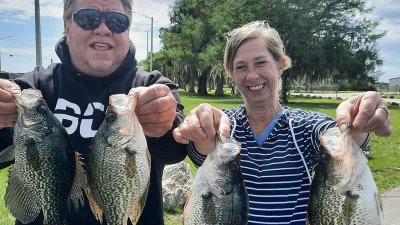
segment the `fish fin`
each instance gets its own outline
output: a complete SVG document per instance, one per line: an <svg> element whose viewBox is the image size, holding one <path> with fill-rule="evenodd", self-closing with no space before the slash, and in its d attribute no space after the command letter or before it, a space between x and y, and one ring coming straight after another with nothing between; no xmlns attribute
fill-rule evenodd
<svg viewBox="0 0 400 225"><path fill-rule="evenodd" d="M137 223L144 208L146 201L147 198L150 181L148 181L146 190L145 192L139 200L139 202L138 202L131 207L132 211L129 213L129 217L132 223L133 224L137 224Z"/></svg>
<svg viewBox="0 0 400 225"><path fill-rule="evenodd" d="M206 192L201 195L203 199L208 199L212 196L212 192L210 191L208 191Z"/></svg>
<svg viewBox="0 0 400 225"><path fill-rule="evenodd" d="M84 198L83 194L82 189L85 190L87 189L88 185L86 174L83 167L82 158L81 158L79 153L75 151L75 174L73 182L68 198L68 208L71 212L71 202L74 207L75 212L77 212L79 208L80 204L82 207L84 204Z"/></svg>
<svg viewBox="0 0 400 225"><path fill-rule="evenodd" d="M147 148L146 153L147 159L149 166L150 169L151 167L151 155L149 150Z"/></svg>
<svg viewBox="0 0 400 225"><path fill-rule="evenodd" d="M103 222L103 218L104 212L103 210L97 202L94 197L92 192L91 191L89 187L86 190L86 192L89 204L93 214L94 214L96 218L100 223L101 225Z"/></svg>
<svg viewBox="0 0 400 225"><path fill-rule="evenodd" d="M377 206L378 213L380 217L381 221L383 220L384 216L383 206L382 201L378 193L374 193L376 194L374 195L376 203L378 207Z"/></svg>
<svg viewBox="0 0 400 225"><path fill-rule="evenodd" d="M357 203L360 195L352 193L351 191L347 191L345 194L346 197L343 203L342 210L342 214L344 219L347 220L345 224L350 224L350 220L355 216L354 213L355 212L356 212Z"/></svg>
<svg viewBox="0 0 400 225"><path fill-rule="evenodd" d="M190 189L187 194L187 196L183 211L183 224L185 224L185 219L189 217L190 207L189 205L191 201L192 195L192 189Z"/></svg>
<svg viewBox="0 0 400 225"><path fill-rule="evenodd" d="M9 178L5 196L4 200L6 206L10 211L13 216L20 221L25 224L29 223L35 220L39 214L41 209L34 194L32 194L31 190L27 187L24 184L20 179L18 172L14 168L12 165L9 171Z"/></svg>
<svg viewBox="0 0 400 225"><path fill-rule="evenodd" d="M35 140L32 138L31 138L27 140L26 145L26 155L28 164L36 171L38 171L40 168L40 160L39 153Z"/></svg>
<svg viewBox="0 0 400 225"><path fill-rule="evenodd" d="M125 151L130 154L137 154L137 151L133 148L128 146L128 147L125 148Z"/></svg>
<svg viewBox="0 0 400 225"><path fill-rule="evenodd" d="M12 145L8 147L1 152L0 153L0 163L9 162L14 160L15 156L14 150L14 146Z"/></svg>
<svg viewBox="0 0 400 225"><path fill-rule="evenodd" d="M125 163L125 169L129 177L134 177L137 171L136 159L136 155L134 154L128 154L130 153L126 154Z"/></svg>

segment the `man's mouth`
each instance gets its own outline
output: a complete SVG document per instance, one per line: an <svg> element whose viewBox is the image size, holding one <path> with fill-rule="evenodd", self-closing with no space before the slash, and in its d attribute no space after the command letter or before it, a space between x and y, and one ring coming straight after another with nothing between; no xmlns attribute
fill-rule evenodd
<svg viewBox="0 0 400 225"><path fill-rule="evenodd" d="M95 49L100 50L107 50L112 48L112 46L108 44L104 43L99 43L97 42L90 45L90 46Z"/></svg>
<svg viewBox="0 0 400 225"><path fill-rule="evenodd" d="M249 89L253 91L259 90L263 88L265 85L265 83L261 84L260 84L256 86L248 86Z"/></svg>

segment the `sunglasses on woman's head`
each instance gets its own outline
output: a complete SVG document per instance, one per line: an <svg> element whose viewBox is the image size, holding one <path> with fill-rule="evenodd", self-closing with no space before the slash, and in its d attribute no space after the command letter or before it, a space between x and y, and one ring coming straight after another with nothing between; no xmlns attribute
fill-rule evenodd
<svg viewBox="0 0 400 225"><path fill-rule="evenodd" d="M130 24L129 18L125 15L121 13L115 12L105 12L99 11L92 9L82 9L73 13L72 17L74 22L84 30L93 30L99 27L104 18L105 23L110 31L114 33L121 33L125 31L129 28Z"/></svg>
<svg viewBox="0 0 400 225"><path fill-rule="evenodd" d="M255 21L248 23L242 26L253 27L262 27L266 29L271 29L271 27L269 25L267 20L262 20L264 21ZM229 40L232 36L238 29L239 28L235 28L235 29L230 31L227 33L226 34L227 39Z"/></svg>

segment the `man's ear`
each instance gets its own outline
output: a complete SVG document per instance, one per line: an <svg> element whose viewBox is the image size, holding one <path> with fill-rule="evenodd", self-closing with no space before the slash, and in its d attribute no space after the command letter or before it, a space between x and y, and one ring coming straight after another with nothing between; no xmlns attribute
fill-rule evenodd
<svg viewBox="0 0 400 225"><path fill-rule="evenodd" d="M71 25L69 21L66 21L64 18L64 34L66 37L69 33L70 25Z"/></svg>
<svg viewBox="0 0 400 225"><path fill-rule="evenodd" d="M71 23L65 20L64 21L64 35L66 38L66 43L68 46L68 40L69 32L71 24Z"/></svg>

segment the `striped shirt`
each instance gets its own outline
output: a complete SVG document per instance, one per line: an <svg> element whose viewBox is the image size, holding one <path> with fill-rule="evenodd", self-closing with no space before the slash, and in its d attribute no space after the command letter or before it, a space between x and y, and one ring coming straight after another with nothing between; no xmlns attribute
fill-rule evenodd
<svg viewBox="0 0 400 225"><path fill-rule="evenodd" d="M320 143L319 138L321 132L331 127L336 127L336 122L326 115L315 112L311 112L285 107L283 112L275 124L264 142L260 144L256 142L255 137L249 123L244 106L233 109L222 109L233 121L233 117L236 121L237 125L233 135L236 140L241 144L241 153L240 160L245 186L247 190L249 199L249 225L256 224L282 225L285 224L305 224L310 187L310 181L299 150L304 158L310 174L318 161ZM200 166L206 157L196 151L193 144L189 144L188 155L197 166ZM293 132L299 149L298 151L296 147L290 126L293 128ZM361 147L368 145L368 138Z"/></svg>

